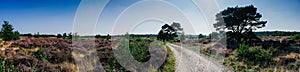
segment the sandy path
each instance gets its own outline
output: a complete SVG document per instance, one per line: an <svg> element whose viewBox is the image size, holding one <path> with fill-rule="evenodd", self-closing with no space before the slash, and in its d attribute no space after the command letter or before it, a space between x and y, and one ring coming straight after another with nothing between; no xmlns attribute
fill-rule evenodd
<svg viewBox="0 0 300 72"><path fill-rule="evenodd" d="M198 53L188 49L184 48L180 46L168 43L167 45L174 53L176 60L176 72L226 72L229 70L221 64L209 58Z"/></svg>

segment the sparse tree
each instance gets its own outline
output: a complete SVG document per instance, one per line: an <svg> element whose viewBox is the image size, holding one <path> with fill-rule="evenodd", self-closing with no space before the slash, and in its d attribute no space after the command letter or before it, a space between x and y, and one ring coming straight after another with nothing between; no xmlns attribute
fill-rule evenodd
<svg viewBox="0 0 300 72"><path fill-rule="evenodd" d="M19 37L20 37L18 32L16 31L17 32L13 32L14 29L12 25L11 24L10 25L8 21L4 21L4 25L3 23L1 30L2 35L2 39L5 41L8 41L20 39Z"/></svg>

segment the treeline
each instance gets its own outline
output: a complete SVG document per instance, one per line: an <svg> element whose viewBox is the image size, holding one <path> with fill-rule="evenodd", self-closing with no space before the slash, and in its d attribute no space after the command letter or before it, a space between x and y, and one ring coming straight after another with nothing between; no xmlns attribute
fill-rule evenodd
<svg viewBox="0 0 300 72"><path fill-rule="evenodd" d="M261 32L254 32L255 35L260 36L294 36L292 35L300 34L300 32L293 32L279 31L265 31Z"/></svg>
<svg viewBox="0 0 300 72"><path fill-rule="evenodd" d="M24 37L28 37L41 38L47 38L52 37L63 38L67 38L71 39L72 37L75 33L74 34L70 33L66 34L68 33L59 34L55 35L56 34L41 34L38 32L34 34L29 33L25 34L20 34L20 36Z"/></svg>
<svg viewBox="0 0 300 72"><path fill-rule="evenodd" d="M51 37L56 37L56 35L47 34L43 34L39 35L40 34L33 34L29 33L27 34L20 34L20 36L25 37L36 37L34 38L42 37L46 37L44 38Z"/></svg>

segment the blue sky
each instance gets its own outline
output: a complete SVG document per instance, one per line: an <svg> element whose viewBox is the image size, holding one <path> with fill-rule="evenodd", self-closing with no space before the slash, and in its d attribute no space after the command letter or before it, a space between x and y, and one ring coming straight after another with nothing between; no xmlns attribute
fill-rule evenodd
<svg viewBox="0 0 300 72"><path fill-rule="evenodd" d="M51 34L70 32L72 31L73 24L77 9L80 3L80 0L1 0L0 9L0 18L1 22L5 20L9 21L14 27L17 30L22 33L33 33L37 32ZM267 20L268 22L266 28L259 29L259 31L266 31L264 30L272 31L276 30L293 31L300 31L300 27L299 23L300 17L300 1L298 0L216 0L218 6L221 11L228 7L243 6L252 4L257 7L259 11L263 16L262 20ZM111 0L106 6L100 16L99 21L96 27L96 33L106 34L111 33L114 25L115 21L121 13L134 4L140 0ZM204 33L206 34L214 30L211 26L213 25L209 23L205 20L205 17L202 12L198 10L192 2L188 0L165 0L175 6L189 19L196 33ZM152 21L148 22L141 22L141 24L134 28L130 33L157 33L161 26L165 23L171 23L171 21L167 21L159 22ZM140 13L143 14L143 12Z"/></svg>

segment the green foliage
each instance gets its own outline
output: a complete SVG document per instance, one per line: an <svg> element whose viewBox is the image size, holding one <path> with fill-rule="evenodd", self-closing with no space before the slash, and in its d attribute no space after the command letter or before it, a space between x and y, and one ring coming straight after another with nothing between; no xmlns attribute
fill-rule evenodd
<svg viewBox="0 0 300 72"><path fill-rule="evenodd" d="M0 57L0 72L13 72L14 68L15 69L14 65L8 66L6 65L7 59L5 58Z"/></svg>
<svg viewBox="0 0 300 72"><path fill-rule="evenodd" d="M116 63L117 61L114 57L108 60L108 68L105 70L108 72L112 72L115 68L116 70L116 65L117 67Z"/></svg>
<svg viewBox="0 0 300 72"><path fill-rule="evenodd" d="M297 32L293 31L295 32L281 31L264 31L260 32L256 32L254 33L258 36L290 36L298 34L300 34L300 32Z"/></svg>
<svg viewBox="0 0 300 72"><path fill-rule="evenodd" d="M174 56L174 54L170 49L168 46L164 46L166 47L166 51L170 54L169 55L166 60L166 61L163 66L162 71L163 72L175 72L176 68L175 64L177 64L175 62L176 60Z"/></svg>
<svg viewBox="0 0 300 72"><path fill-rule="evenodd" d="M47 56L45 51L40 49L40 50L37 51L33 53L33 56L40 60L46 60Z"/></svg>
<svg viewBox="0 0 300 72"><path fill-rule="evenodd" d="M109 34L107 36L103 36L99 34L98 34L94 37L97 38L103 38L108 40L112 38L111 37Z"/></svg>
<svg viewBox="0 0 300 72"><path fill-rule="evenodd" d="M163 25L161 28L161 29L158 34L157 37L158 40L167 41L172 41L176 38L174 37L178 37L178 34L182 34L183 28L180 27L182 26L178 23L174 23L172 24L171 25L171 26L167 24Z"/></svg>
<svg viewBox="0 0 300 72"><path fill-rule="evenodd" d="M224 10L219 13L217 13L216 18L217 23L213 24L217 31L223 31L227 30L232 35L227 35L229 41L234 41L238 43L242 42L242 39L248 39L247 37L247 33L253 32L253 30L254 30L265 27L267 22L268 21L263 21L259 19L263 16L261 14L257 12L257 8L252 5L248 6L242 7L230 7Z"/></svg>
<svg viewBox="0 0 300 72"><path fill-rule="evenodd" d="M300 34L296 34L292 36L291 39L293 40L300 39Z"/></svg>
<svg viewBox="0 0 300 72"><path fill-rule="evenodd" d="M0 71L3 72L5 71L5 69L6 65L5 67L6 59L4 58L0 58Z"/></svg>
<svg viewBox="0 0 300 72"><path fill-rule="evenodd" d="M200 38L204 38L206 36L202 34L199 34L198 36L199 40Z"/></svg>
<svg viewBox="0 0 300 72"><path fill-rule="evenodd" d="M38 32L32 36L35 38L39 38L40 36L39 32Z"/></svg>
<svg viewBox="0 0 300 72"><path fill-rule="evenodd" d="M13 34L13 40L19 40L20 38L20 33L17 31L16 30Z"/></svg>
<svg viewBox="0 0 300 72"><path fill-rule="evenodd" d="M268 49L269 53L273 56L275 56L279 55L279 51L278 48L270 47Z"/></svg>
<svg viewBox="0 0 300 72"><path fill-rule="evenodd" d="M67 38L67 33L63 33L63 37L62 35L63 38Z"/></svg>
<svg viewBox="0 0 300 72"><path fill-rule="evenodd" d="M4 21L4 25L3 23L1 30L2 36L1 36L4 41L8 41L20 39L19 32L18 31L14 32L13 31L14 29L12 25L11 24L10 25L8 21Z"/></svg>
<svg viewBox="0 0 300 72"><path fill-rule="evenodd" d="M146 41L142 40L140 41L130 42L129 45L131 55L132 54L134 58L135 59L140 62L146 62L147 61L148 49L148 43Z"/></svg>
<svg viewBox="0 0 300 72"><path fill-rule="evenodd" d="M270 54L268 53L259 46L250 47L244 44L242 44L241 43L240 48L239 47L236 51L238 59L244 62L249 65L258 65L262 67L266 67L266 66L274 63L274 61Z"/></svg>
<svg viewBox="0 0 300 72"><path fill-rule="evenodd" d="M107 40L111 39L111 36L108 34L106 37Z"/></svg>
<svg viewBox="0 0 300 72"><path fill-rule="evenodd" d="M248 54L249 50L248 48L250 47L245 44L240 44L240 46L236 51L237 55L241 58L245 58Z"/></svg>
<svg viewBox="0 0 300 72"><path fill-rule="evenodd" d="M67 37L68 39L72 39L72 35L73 37L72 33L69 33Z"/></svg>
<svg viewBox="0 0 300 72"><path fill-rule="evenodd" d="M60 34L57 34L56 36L57 38L61 38L64 37Z"/></svg>

